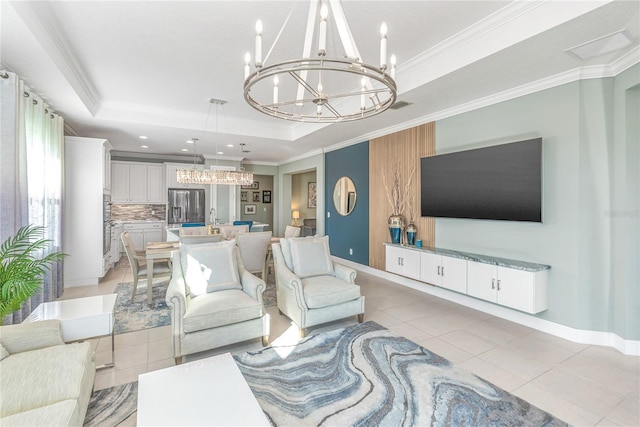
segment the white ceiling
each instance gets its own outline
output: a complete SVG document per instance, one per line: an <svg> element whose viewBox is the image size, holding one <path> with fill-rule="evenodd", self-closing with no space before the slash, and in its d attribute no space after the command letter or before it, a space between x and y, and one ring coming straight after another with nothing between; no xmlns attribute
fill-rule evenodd
<svg viewBox="0 0 640 427"><path fill-rule="evenodd" d="M1 66L17 73L65 119L68 133L109 139L115 150L169 155L182 154L181 148L194 149L184 141L193 137L201 138L196 151L208 157L215 157L216 147L225 153L221 158L246 157L248 163L278 164L314 153L370 138L580 78L610 76L640 61L640 1L343 1L343 9L364 62L377 63L379 56L379 26L384 20L389 28L389 53L397 54L399 99L412 105L357 122L326 125L295 123L266 116L249 107L243 99L243 59L245 51L253 51L255 22L259 18L264 22L264 52L268 52L288 14L292 14L268 62L291 59L301 54L309 1L29 1L1 2ZM631 46L583 62L564 50L624 29L633 41ZM228 101L216 111L209 113L209 98ZM336 51L337 35L328 34L328 48ZM241 154L239 144L244 142L251 153ZM145 142L138 135L149 136Z"/></svg>

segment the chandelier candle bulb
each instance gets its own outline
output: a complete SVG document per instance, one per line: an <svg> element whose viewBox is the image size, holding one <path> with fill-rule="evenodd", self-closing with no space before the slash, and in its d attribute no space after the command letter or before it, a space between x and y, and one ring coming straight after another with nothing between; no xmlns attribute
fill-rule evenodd
<svg viewBox="0 0 640 427"><path fill-rule="evenodd" d="M277 104L278 102L278 88L279 80L278 76L275 76L274 78L273 97L273 104Z"/></svg>
<svg viewBox="0 0 640 427"><path fill-rule="evenodd" d="M326 44L327 24L328 8L326 4L322 4L320 12L321 18L319 29L319 41L318 56L324 56L326 52Z"/></svg>
<svg viewBox="0 0 640 427"><path fill-rule="evenodd" d="M387 63L386 64L387 50L387 28L386 23L382 22L380 29L381 36L380 51L380 67L382 70L386 69Z"/></svg>
<svg viewBox="0 0 640 427"><path fill-rule="evenodd" d="M250 54L251 53L247 52L245 54L244 60L245 58L245 63L244 70L245 80L249 77L250 73L250 61L251 59Z"/></svg>
<svg viewBox="0 0 640 427"><path fill-rule="evenodd" d="M259 68L262 66L262 34L263 28L262 21L258 20L255 27L256 31L255 62L256 67Z"/></svg>
<svg viewBox="0 0 640 427"><path fill-rule="evenodd" d="M366 97L365 93L366 87L366 79L363 77L361 80L361 103L360 108L361 110L365 110L366 106Z"/></svg>
<svg viewBox="0 0 640 427"><path fill-rule="evenodd" d="M396 57L393 53L390 58L390 64L391 66L390 75L393 80L395 80L396 68Z"/></svg>

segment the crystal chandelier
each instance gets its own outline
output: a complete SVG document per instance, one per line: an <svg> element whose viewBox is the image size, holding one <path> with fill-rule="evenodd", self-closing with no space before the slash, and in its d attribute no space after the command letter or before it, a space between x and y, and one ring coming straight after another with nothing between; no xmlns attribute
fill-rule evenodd
<svg viewBox="0 0 640 427"><path fill-rule="evenodd" d="M177 169L177 183L194 184L206 184L229 185L249 185L253 183L253 173L244 171L215 170L201 169Z"/></svg>
<svg viewBox="0 0 640 427"><path fill-rule="evenodd" d="M327 28L329 11L326 3L311 0L310 4L309 17L304 43L304 52L302 58L265 65L272 48L263 60L262 55L262 22L258 19L256 28L254 71L251 70L251 54L245 53L244 77L244 99L256 110L274 117L301 122L330 123L358 120L379 114L388 109L396 101L397 89L395 80L396 60L393 54L387 64L387 27L383 22L380 29L380 64L374 66L362 62L339 0L330 0L332 16L345 52L345 58L327 57ZM316 57L311 56L315 23L319 21ZM290 13L281 29L280 35L290 17Z"/></svg>
<svg viewBox="0 0 640 427"><path fill-rule="evenodd" d="M194 163L192 169L182 168L177 168L177 182L185 184L203 184L226 185L249 185L253 183L253 172L249 172L242 170L238 171L200 168L196 167L196 145L198 138L192 138L194 149ZM211 109L211 105L216 104L216 135L218 132L217 126L218 124L218 106L224 104L224 101L211 98L208 117ZM207 123L205 123L205 130L207 127Z"/></svg>

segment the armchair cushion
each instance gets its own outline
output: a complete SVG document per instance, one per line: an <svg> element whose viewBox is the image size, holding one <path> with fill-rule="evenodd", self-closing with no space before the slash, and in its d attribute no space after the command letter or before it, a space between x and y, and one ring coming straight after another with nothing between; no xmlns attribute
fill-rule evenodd
<svg viewBox="0 0 640 427"><path fill-rule="evenodd" d="M293 270L294 273L301 278L326 275L334 276L335 274L333 263L331 259L329 247L328 236L323 237L303 238L292 239L289 241Z"/></svg>
<svg viewBox="0 0 640 427"><path fill-rule="evenodd" d="M233 289L204 294L192 299L187 308L183 321L184 332L187 333L233 324L262 317L263 315L262 302L252 298L241 290Z"/></svg>
<svg viewBox="0 0 640 427"><path fill-rule="evenodd" d="M185 281L189 287L189 294L193 296L198 296L208 292L214 292L231 289L241 289L235 245L235 241L227 241L207 244L185 245L184 252L181 247L181 262L186 262L186 270L184 270Z"/></svg>
<svg viewBox="0 0 640 427"><path fill-rule="evenodd" d="M2 360L9 356L9 354L8 352L2 344L0 342L0 360Z"/></svg>
<svg viewBox="0 0 640 427"><path fill-rule="evenodd" d="M309 309L319 308L337 305L342 303L360 298L360 290L359 286L342 281L330 276L319 276L303 279L301 280L304 291L304 299Z"/></svg>

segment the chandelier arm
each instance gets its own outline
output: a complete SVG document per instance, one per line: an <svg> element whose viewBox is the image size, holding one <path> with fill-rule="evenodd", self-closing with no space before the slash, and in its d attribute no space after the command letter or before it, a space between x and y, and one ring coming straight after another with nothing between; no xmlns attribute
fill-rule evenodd
<svg viewBox="0 0 640 427"><path fill-rule="evenodd" d="M318 97L318 92L312 87L300 76L294 71L289 71L289 74L306 90L314 97Z"/></svg>

